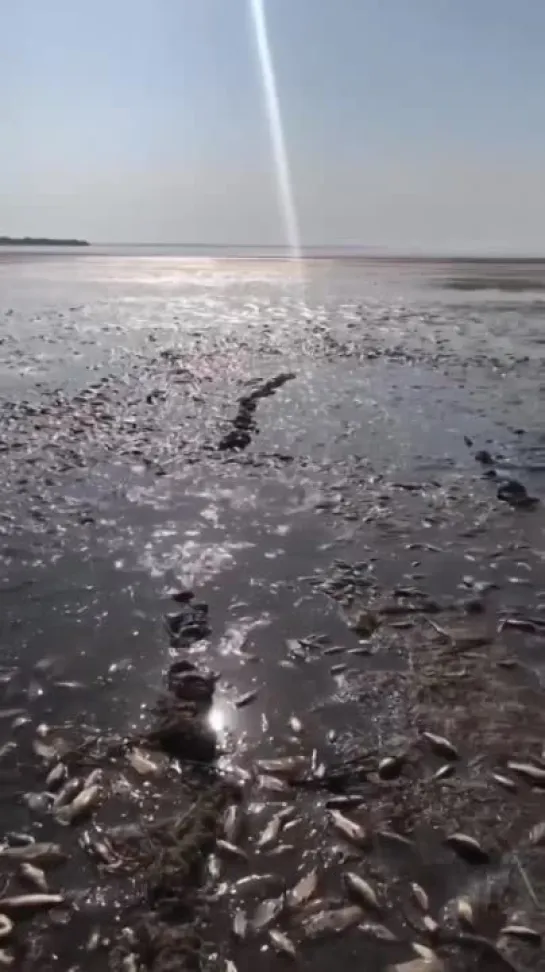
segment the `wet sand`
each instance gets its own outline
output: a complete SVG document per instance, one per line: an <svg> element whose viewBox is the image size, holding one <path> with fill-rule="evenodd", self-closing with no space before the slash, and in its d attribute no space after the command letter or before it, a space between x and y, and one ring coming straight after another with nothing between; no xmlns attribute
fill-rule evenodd
<svg viewBox="0 0 545 972"><path fill-rule="evenodd" d="M500 932L507 925L524 925L542 934L543 852L534 828L543 820L543 646L545 642L545 549L542 506L524 510L496 498L501 478L515 478L543 499L542 352L539 267L486 268L487 289L472 289L483 269L324 261L308 265L304 302L290 268L278 263L91 256L17 262L3 267L2 404L0 412L2 565L2 710L23 710L0 718L2 757L1 828L60 843L70 859L47 875L50 887L66 896L67 907L17 921L12 950L21 969L186 968L279 968L289 960L267 936L271 928L288 934L303 967L328 970L334 961L378 971L416 957L410 942L436 949L449 968L542 968L541 948ZM171 759L147 739L170 664L182 658L219 674L211 707L197 707L196 720L217 735L217 758L205 767ZM48 768L33 748L38 732L69 747L62 759L71 777L100 768L100 804L86 821L63 828L47 805L27 807L26 793L43 793ZM125 823L146 828L167 817L181 827L167 854L182 842L193 864L174 888L152 869L164 832L115 846L115 868L78 843L86 830L95 841ZM343 934L316 935L310 909L335 910L350 904L345 871L365 877L377 894L380 910L367 907ZM164 616L182 609L170 596L183 587L208 606L209 633L176 643L165 629ZM267 927L252 929L258 903L287 891L316 867L318 884L309 903L283 903ZM240 860L215 847L228 805L241 800ZM361 843L342 839L327 805L331 800L365 831ZM479 842L469 863L444 840L458 831ZM410 892L413 881L426 889L435 930ZM130 763L136 742L158 769L141 773ZM260 848L260 835L276 813L286 811L277 835ZM10 896L25 890L12 862L4 863ZM472 921L460 924L454 901L463 895L472 901ZM426 731L451 740L457 757L440 755ZM295 376L266 395L257 394L272 378L291 372ZM237 890L234 882L254 873L274 878ZM258 759L289 759L271 773L259 772ZM237 909L251 924L244 935L231 932ZM535 778L508 767L512 761L532 764ZM234 428L249 438L224 445ZM474 458L482 448L491 452L490 466ZM78 745L98 735L84 755ZM490 942L460 941L470 933Z"/></svg>

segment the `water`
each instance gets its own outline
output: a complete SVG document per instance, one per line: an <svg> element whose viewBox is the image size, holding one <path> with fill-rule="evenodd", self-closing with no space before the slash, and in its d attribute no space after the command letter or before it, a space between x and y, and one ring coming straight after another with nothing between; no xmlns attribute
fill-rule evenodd
<svg viewBox="0 0 545 972"><path fill-rule="evenodd" d="M545 603L543 512L513 511L497 500L495 483L485 479L473 453L485 447L494 453L499 474L521 478L530 493L545 498L543 417L545 263L390 260L314 251L304 262L305 300L301 298L299 270L281 254L198 254L161 249L90 248L84 252L0 251L1 634L3 665L18 669L0 705L27 709L32 723L16 733L0 721L5 740L14 737L25 755L38 722L60 725L79 720L104 730L138 731L145 723L171 657L161 617L172 608L167 592L184 583L210 604L211 638L195 645L192 657L222 674L210 720L231 756L247 766L256 752L271 756L283 747L290 713L304 718L305 750L330 760L365 744L380 748L416 729L414 682L421 691L410 629L381 627L367 654L349 654L362 646L334 601L315 586L331 575L334 559L363 563L372 589L388 600L395 586L418 586L430 597L455 601L468 596L470 576L499 584L486 601L486 618L507 609L538 613ZM232 425L239 397L280 371L296 376L258 404L250 445L240 453L218 452L218 444ZM51 826L18 803L22 791L40 787L29 755L22 766L13 761L1 808L4 827ZM288 658L285 642L315 632L325 634L346 653L318 655L306 663ZM287 877L324 842L323 817L308 806L308 832L282 866ZM538 641L515 635L514 648L527 667L530 684L538 687L543 673ZM449 868L435 889L438 908L467 876ZM58 945L66 959L89 969L70 935ZM254 688L260 692L256 704L236 710L232 698ZM382 946L368 953L369 968L382 969L388 957ZM432 881L431 862L421 859L415 871ZM236 958L240 970L256 957L253 947ZM54 667L41 675L35 664L54 655ZM331 674L333 664L347 661L348 673ZM319 962L332 961L326 948Z"/></svg>

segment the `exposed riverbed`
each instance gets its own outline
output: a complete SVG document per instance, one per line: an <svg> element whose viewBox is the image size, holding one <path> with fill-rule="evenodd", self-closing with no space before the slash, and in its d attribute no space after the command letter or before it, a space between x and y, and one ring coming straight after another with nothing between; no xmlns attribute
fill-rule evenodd
<svg viewBox="0 0 545 972"><path fill-rule="evenodd" d="M86 252L85 254L0 254L1 645L0 726L1 828L59 844L69 860L47 874L48 887L66 901L36 916L13 915L16 930L1 943L20 969L192 968L280 969L292 944L301 966L325 971L337 962L378 971L417 958L411 942L436 951L446 968L541 968L545 863L538 826L544 818L545 535L543 505L497 498L503 480L515 480L534 498L545 500L543 398L545 265L313 260L305 264L305 286L286 261L188 259ZM220 676L202 705L180 696L203 732L216 739L216 756L203 767L166 753L154 705L168 695L166 673L180 659ZM64 827L44 791L59 754L69 779L100 770L96 805L85 820ZM166 819L178 821L177 840L159 857L165 834L146 831L133 847L117 829ZM380 905L340 916L361 899L345 872L365 878ZM165 616L187 611L171 594L190 590L205 614L165 623ZM10 897L28 890L12 861L0 858ZM308 901L289 897L299 878L317 870ZM348 839L330 809L340 811L363 831ZM436 932L410 887L415 881L425 889ZM167 857L185 839L189 872ZM233 848L216 847L225 814ZM106 838L113 857L102 861L91 844ZM327 916L333 912L346 929L327 935ZM456 902L470 899L471 917L459 922ZM478 843L472 846L446 842L458 832ZM502 928L521 925L535 933L504 934ZM35 739L59 750L46 759ZM184 878L173 885L163 878L174 870ZM228 809L240 800L240 822ZM184 939L167 937L182 924Z"/></svg>

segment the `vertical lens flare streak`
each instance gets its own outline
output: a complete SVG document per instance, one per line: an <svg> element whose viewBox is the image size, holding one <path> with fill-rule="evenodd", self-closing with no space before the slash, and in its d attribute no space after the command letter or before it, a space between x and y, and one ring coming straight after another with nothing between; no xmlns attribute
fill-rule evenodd
<svg viewBox="0 0 545 972"><path fill-rule="evenodd" d="M248 0L254 29L257 55L266 110L275 168L278 195L285 227L290 254L293 259L299 262L299 272L301 268L301 250L300 235L294 198L281 111L265 13L265 0Z"/></svg>

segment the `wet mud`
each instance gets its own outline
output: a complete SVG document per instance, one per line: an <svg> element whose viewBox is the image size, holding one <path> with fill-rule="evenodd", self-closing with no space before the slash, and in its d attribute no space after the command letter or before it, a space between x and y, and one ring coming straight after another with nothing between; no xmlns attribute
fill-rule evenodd
<svg viewBox="0 0 545 972"><path fill-rule="evenodd" d="M381 269L349 265L310 267L304 304L286 266L220 262L176 269L160 261L82 258L35 268L27 259L3 316L5 393L0 410L1 579L0 776L1 960L17 969L138 970L280 968L289 963L324 971L335 962L375 970L543 969L545 796L544 690L545 598L541 360L539 292L520 296L524 329L513 338L513 297L500 282L468 305L444 286L444 269ZM59 359L69 346L83 362L63 376Z"/></svg>

